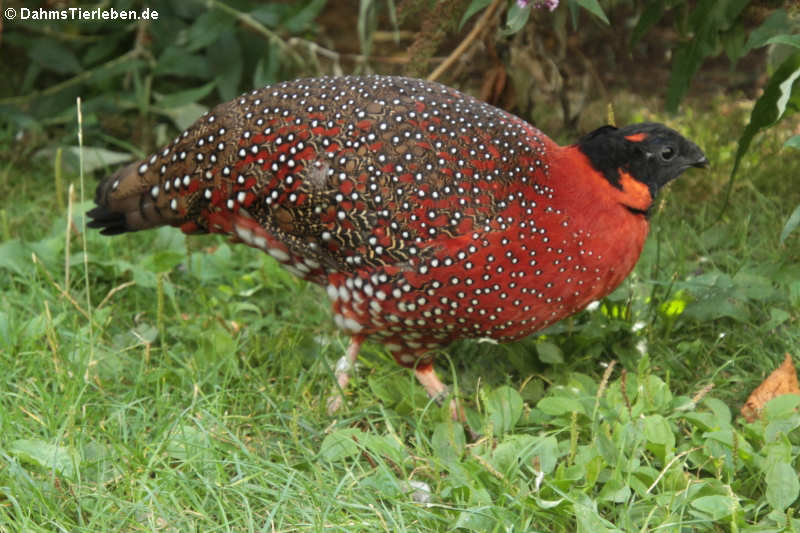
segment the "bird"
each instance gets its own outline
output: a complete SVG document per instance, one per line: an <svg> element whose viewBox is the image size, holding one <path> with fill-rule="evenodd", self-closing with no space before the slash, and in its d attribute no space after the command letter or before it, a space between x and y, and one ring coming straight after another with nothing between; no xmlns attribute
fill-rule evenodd
<svg viewBox="0 0 800 533"><path fill-rule="evenodd" d="M328 411L337 411L362 344L368 339L382 344L400 366L411 368L431 398L442 399L449 391L434 370L434 353L460 338L489 338L501 342L518 340L576 313L613 291L630 273L642 252L656 195L668 183L688 169L710 164L700 147L660 123L638 123L620 127L605 125L585 134L573 144L561 146L523 119L444 85L419 79L380 75L299 78L254 90L208 111L164 148L143 160L125 166L98 184L88 226L111 236L170 224L188 234L218 233L262 251L295 276L323 286L332 305L333 322L351 341L334 369L339 393L329 398ZM451 402L451 414L463 417Z"/></svg>

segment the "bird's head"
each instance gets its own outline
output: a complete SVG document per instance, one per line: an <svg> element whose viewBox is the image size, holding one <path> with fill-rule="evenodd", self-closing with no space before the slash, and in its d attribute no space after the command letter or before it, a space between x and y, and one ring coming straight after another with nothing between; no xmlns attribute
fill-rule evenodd
<svg viewBox="0 0 800 533"><path fill-rule="evenodd" d="M663 186L691 167L707 167L709 162L701 149L675 131L659 123L638 123L619 128L611 126L604 126L587 134L578 141L577 146L587 157L595 170L601 172L608 181L617 188L621 188L620 181L624 172L628 174L634 179L648 186L652 199Z"/></svg>

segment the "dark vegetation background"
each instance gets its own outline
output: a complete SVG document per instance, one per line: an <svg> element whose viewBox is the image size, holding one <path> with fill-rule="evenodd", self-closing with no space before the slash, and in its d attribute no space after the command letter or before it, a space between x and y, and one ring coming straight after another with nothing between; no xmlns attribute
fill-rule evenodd
<svg viewBox="0 0 800 533"><path fill-rule="evenodd" d="M800 354L800 165L796 149L800 147L800 16L796 2L736 0L564 1L554 11L502 0L363 0L120 2L80 4L82 8L157 10L158 21L12 21L5 9L65 9L76 2L5 2L0 37L0 531L298 530L506 530L583 531L644 530L779 531L800 528L796 508L800 418L797 399L779 400L754 424L736 417L747 395L787 354ZM460 390L471 427L483 436L472 443L377 344L365 348L342 414L333 419L324 413L333 367L347 342L334 328L319 288L297 281L257 251L213 237L187 239L171 228L113 239L82 231L96 181L124 161L148 156L211 107L254 87L296 77L373 72L435 78L522 116L563 144L610 120L620 124L646 120L665 122L702 146L712 163L710 172L689 171L660 198L647 248L630 279L599 306L527 340L504 346L472 341L457 343L439 357L441 376Z"/></svg>
<svg viewBox="0 0 800 533"><path fill-rule="evenodd" d="M157 124L182 125L191 120L190 104L210 105L230 99L247 89L298 76L376 72L426 77L465 37L490 0L408 0L388 3L372 1L212 2L115 2L107 5L118 10L151 8L159 13L158 21L70 21L54 23L18 19L5 22L2 52L0 104L10 126L23 127L26 137L17 147L35 149L59 135L75 137L74 98L82 96L86 145L128 143L146 153L159 145ZM527 9L529 23L503 9L489 20L477 40L438 78L535 122L543 130L568 137L596 126L620 91L651 99L655 108L663 108L665 97L674 112L685 90L698 101L719 95L753 99L767 78L765 38L791 30L791 21L781 2L649 2L617 1L604 3L608 24L571 0L552 13L545 9ZM9 2L6 7L34 10L73 7L72 2ZM685 61L678 72L672 56L691 45L692 59L704 66L691 84L687 83L697 65ZM765 37L759 41L750 34L768 20ZM585 112L594 105L603 114Z"/></svg>

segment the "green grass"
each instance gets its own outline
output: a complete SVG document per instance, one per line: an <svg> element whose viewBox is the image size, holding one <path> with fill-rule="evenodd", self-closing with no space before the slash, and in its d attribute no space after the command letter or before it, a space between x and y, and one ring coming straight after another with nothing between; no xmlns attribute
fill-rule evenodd
<svg viewBox="0 0 800 533"><path fill-rule="evenodd" d="M588 531L780 531L800 528L796 510L800 418L795 397L772 402L763 421L747 424L737 414L748 393L789 353L800 355L800 238L797 231L780 247L777 236L799 200L800 159L781 145L787 131L759 136L736 181L728 210L717 221L743 112L721 112L719 104L672 124L703 147L713 164L711 172L690 172L665 192L644 254L632 277L598 309L561 323L542 336L506 346L464 341L452 346L438 359L441 376L456 385L480 438L472 443L441 407L429 402L409 371L397 367L379 344L366 345L341 414L329 418L324 405L333 385L332 368L347 344L331 322L323 289L293 279L262 253L212 237L187 239L171 228L111 239L87 232L89 309L87 304L81 215L90 203L73 205L75 227L66 250L66 214L56 201L52 167L20 162L0 168L3 191L0 268L0 531ZM427 484L414 496L411 481ZM602 376L611 361L617 362L607 380ZM16 150L7 139L5 155Z"/></svg>

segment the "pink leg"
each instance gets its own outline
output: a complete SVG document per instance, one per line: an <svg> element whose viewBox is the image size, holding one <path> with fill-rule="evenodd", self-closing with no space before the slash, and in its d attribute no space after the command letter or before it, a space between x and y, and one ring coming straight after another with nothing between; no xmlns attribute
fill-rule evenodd
<svg viewBox="0 0 800 533"><path fill-rule="evenodd" d="M437 376L434 369L433 364L423 366L419 366L414 370L416 378L425 389L429 396L440 403L448 393L448 388ZM449 404L451 416L455 421L464 422L465 420L464 414L456 399L452 398Z"/></svg>
<svg viewBox="0 0 800 533"><path fill-rule="evenodd" d="M363 339L362 337L357 336L353 336L347 349L345 355L340 358L336 365L335 374L337 380L338 388L333 395L328 398L327 405L328 414L331 415L338 411L343 402L343 392L346 388L350 379L350 373L354 367Z"/></svg>

